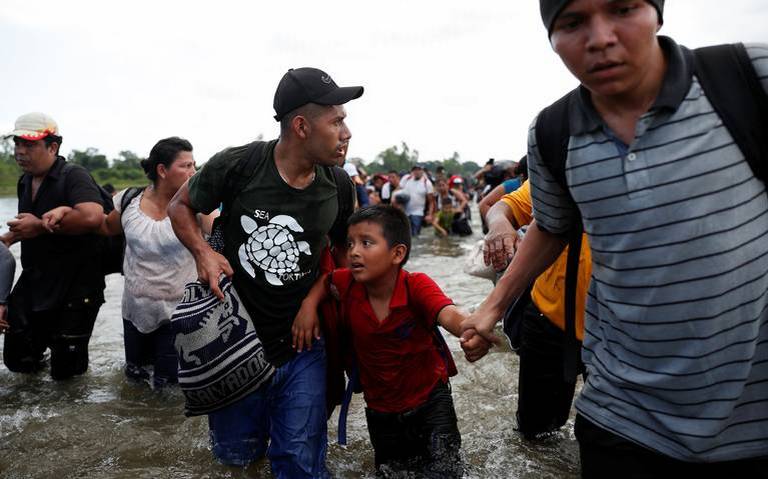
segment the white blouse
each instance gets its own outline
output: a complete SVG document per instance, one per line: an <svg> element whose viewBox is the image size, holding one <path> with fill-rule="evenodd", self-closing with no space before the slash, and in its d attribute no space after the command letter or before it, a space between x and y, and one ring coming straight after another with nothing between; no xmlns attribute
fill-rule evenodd
<svg viewBox="0 0 768 479"><path fill-rule="evenodd" d="M143 192L131 200L124 211L120 211L124 190L114 197L115 208L121 213L121 221L126 240L126 246L123 267L125 281L122 303L122 316L143 333L150 333L169 321L173 311L183 294L186 283L194 281L197 277L196 267L193 256L174 235L169 217L158 221L146 215L139 207Z"/></svg>

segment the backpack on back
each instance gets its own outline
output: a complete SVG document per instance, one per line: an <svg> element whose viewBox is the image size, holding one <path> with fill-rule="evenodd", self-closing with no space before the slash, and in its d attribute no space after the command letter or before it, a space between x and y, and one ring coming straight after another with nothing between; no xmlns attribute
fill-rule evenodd
<svg viewBox="0 0 768 479"><path fill-rule="evenodd" d="M692 51L682 46L684 56L694 67L694 71L708 99L744 155L756 177L768 184L768 96L762 86L743 44L737 43L700 48ZM570 195L565 174L570 136L569 110L579 92L575 89L542 111L536 121L536 141L541 159L566 194ZM579 253L581 249L583 227L580 214L568 236L568 253L566 273L565 306L564 376L567 381L574 382L577 375L579 345L575 335L575 311Z"/></svg>

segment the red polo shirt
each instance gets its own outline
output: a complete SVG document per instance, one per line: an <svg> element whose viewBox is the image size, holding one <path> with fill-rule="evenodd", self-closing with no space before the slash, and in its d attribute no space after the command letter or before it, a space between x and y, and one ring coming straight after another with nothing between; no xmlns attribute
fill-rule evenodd
<svg viewBox="0 0 768 479"><path fill-rule="evenodd" d="M351 336L357 359L365 401L370 408L382 412L403 412L414 408L424 403L438 381L447 381L449 373L446 361L440 353L435 335L440 333L435 329L439 312L445 307L454 303L441 290L433 280L423 273L411 273L401 270L390 302L390 315L379 323L368 299L364 285L354 282L349 269L340 269L333 272L332 281L339 293L345 315L344 322L351 330ZM449 352L447 361L453 365Z"/></svg>

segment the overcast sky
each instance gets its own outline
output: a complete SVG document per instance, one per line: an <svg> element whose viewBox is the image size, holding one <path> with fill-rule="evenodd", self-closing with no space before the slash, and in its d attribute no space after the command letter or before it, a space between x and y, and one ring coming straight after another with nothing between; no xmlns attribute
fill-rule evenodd
<svg viewBox="0 0 768 479"><path fill-rule="evenodd" d="M0 52L5 64L0 80L0 132L11 131L16 116L31 111L44 111L56 118L64 137L63 152L94 146L111 158L125 148L144 156L158 139L176 134L192 141L198 163L227 146L243 144L262 134L267 138L277 137L278 125L273 119L272 100L277 83L288 67L313 66L327 71L339 85L364 85L366 94L346 106L353 136L348 155L372 162L379 151L403 141L419 151L422 161L442 159L457 151L463 160L482 162L487 158L516 159L524 153L527 127L539 110L575 86L575 81L551 50L538 11L538 2L527 0L462 0L316 1L302 0L265 2L136 0L128 2L66 0L1 0L0 5ZM768 41L768 3L764 0L669 0L662 32L691 47L734 41Z"/></svg>

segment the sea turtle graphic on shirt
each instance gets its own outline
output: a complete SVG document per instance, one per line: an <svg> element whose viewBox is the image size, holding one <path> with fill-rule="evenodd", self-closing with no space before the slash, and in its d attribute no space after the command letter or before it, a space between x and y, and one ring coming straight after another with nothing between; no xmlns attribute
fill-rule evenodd
<svg viewBox="0 0 768 479"><path fill-rule="evenodd" d="M271 285L282 286L281 275L298 271L298 260L301 253L311 255L309 244L305 241L296 241L293 235L294 232L301 233L303 229L293 217L285 215L274 216L265 226L258 226L255 220L244 214L241 218L241 225L244 231L250 235L246 242L239 248L239 256L241 264L247 273L255 278L256 272L254 266L258 266L265 273L265 278Z"/></svg>

